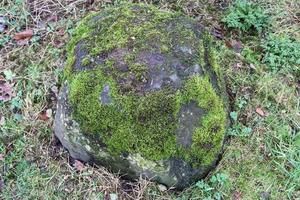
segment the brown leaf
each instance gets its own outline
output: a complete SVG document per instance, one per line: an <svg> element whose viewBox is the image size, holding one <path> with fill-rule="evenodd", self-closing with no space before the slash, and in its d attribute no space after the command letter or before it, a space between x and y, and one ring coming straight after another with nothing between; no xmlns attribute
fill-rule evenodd
<svg viewBox="0 0 300 200"><path fill-rule="evenodd" d="M7 101L11 100L11 99L14 95L13 89L13 85L10 84L5 82L6 81L0 81L0 101Z"/></svg>
<svg viewBox="0 0 300 200"><path fill-rule="evenodd" d="M43 112L39 114L38 119L42 120L43 121L48 121L49 119L49 118L46 112Z"/></svg>
<svg viewBox="0 0 300 200"><path fill-rule="evenodd" d="M232 199L235 200L242 200L242 193L238 190L237 190L233 192Z"/></svg>
<svg viewBox="0 0 300 200"><path fill-rule="evenodd" d="M0 84L2 84L6 82L6 80L4 76L2 75L0 75Z"/></svg>
<svg viewBox="0 0 300 200"><path fill-rule="evenodd" d="M225 43L228 48L232 48L236 53L241 53L242 49L243 49L243 45L241 41L233 40L227 40Z"/></svg>
<svg viewBox="0 0 300 200"><path fill-rule="evenodd" d="M14 40L18 41L21 40L30 39L34 34L33 30L32 29L28 29L28 30L23 31L15 34L14 38L13 36Z"/></svg>
<svg viewBox="0 0 300 200"><path fill-rule="evenodd" d="M84 170L84 165L81 161L77 160L75 160L74 167L77 169L75 170L82 171Z"/></svg>
<svg viewBox="0 0 300 200"><path fill-rule="evenodd" d="M256 113L261 116L264 117L268 114L261 108L259 107L256 108Z"/></svg>
<svg viewBox="0 0 300 200"><path fill-rule="evenodd" d="M62 36L66 35L65 34L65 30L63 29L59 29L61 30L57 31L57 35Z"/></svg>
<svg viewBox="0 0 300 200"><path fill-rule="evenodd" d="M4 158L3 154L0 154L0 161L3 161L4 159Z"/></svg>
<svg viewBox="0 0 300 200"><path fill-rule="evenodd" d="M53 46L57 48L59 48L65 45L64 44L62 41L61 41L57 39L54 39L52 42Z"/></svg>
<svg viewBox="0 0 300 200"><path fill-rule="evenodd" d="M52 15L49 17L47 19L48 22L57 22L58 20L58 16L54 14L55 15Z"/></svg>

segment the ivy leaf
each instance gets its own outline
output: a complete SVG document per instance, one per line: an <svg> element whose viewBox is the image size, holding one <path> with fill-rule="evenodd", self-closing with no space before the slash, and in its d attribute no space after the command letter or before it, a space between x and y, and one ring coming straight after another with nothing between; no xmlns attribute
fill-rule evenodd
<svg viewBox="0 0 300 200"><path fill-rule="evenodd" d="M11 81L13 79L14 75L14 73L10 70L4 70L3 72L5 76L5 79L9 81Z"/></svg>
<svg viewBox="0 0 300 200"><path fill-rule="evenodd" d="M246 136L250 134L252 132L252 128L248 127L246 127L242 129L242 130L243 135L247 135Z"/></svg>
<svg viewBox="0 0 300 200"><path fill-rule="evenodd" d="M237 112L233 111L235 112L231 112L230 115L230 117L235 121L237 121L238 116Z"/></svg>

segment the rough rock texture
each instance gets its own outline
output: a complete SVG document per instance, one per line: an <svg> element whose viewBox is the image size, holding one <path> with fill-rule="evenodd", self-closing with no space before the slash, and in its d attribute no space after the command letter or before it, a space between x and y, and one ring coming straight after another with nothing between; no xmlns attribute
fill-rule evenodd
<svg viewBox="0 0 300 200"><path fill-rule="evenodd" d="M122 6L108 9L91 15L82 20L68 46L68 58L65 70L65 81L60 93L54 127L56 135L74 158L102 165L115 172L119 172L129 179L135 179L142 176L161 183L171 187L182 189L197 180L204 177L216 164L222 150L228 119L227 98L223 80L214 51L211 45L211 38L201 26L191 19L178 14L158 10L153 7L140 4L127 4Z"/></svg>

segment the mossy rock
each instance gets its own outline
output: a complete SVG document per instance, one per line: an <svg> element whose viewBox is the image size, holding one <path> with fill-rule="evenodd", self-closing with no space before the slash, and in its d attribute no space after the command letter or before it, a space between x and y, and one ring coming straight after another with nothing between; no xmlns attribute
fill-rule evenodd
<svg viewBox="0 0 300 200"><path fill-rule="evenodd" d="M171 187L182 189L197 180L204 177L215 165L222 151L228 120L227 98L224 81L212 45L212 39L202 26L195 21L178 13L163 11L149 5L137 4L126 4L121 6L108 8L101 12L92 14L83 19L77 28L73 37L68 46L68 58L65 70L65 81L60 93L54 126L56 135L74 158L102 165L115 172L121 172L126 178L135 179L142 176L161 183Z"/></svg>

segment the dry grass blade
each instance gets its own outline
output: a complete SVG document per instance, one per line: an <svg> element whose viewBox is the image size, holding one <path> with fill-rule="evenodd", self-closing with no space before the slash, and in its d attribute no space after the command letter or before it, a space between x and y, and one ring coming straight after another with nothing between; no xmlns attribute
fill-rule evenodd
<svg viewBox="0 0 300 200"><path fill-rule="evenodd" d="M96 178L98 183L101 183L101 185L97 185L97 187L101 192L107 196L107 195L112 194L117 194L120 199L136 200L145 199L145 194L147 187L151 184L148 180L141 179L137 182L134 183L126 182L119 177L118 175L110 173L109 171L102 167L97 167L95 168L90 168L88 169L92 169L92 173L93 175L91 180L89 181L92 181L94 176ZM123 188L126 187L127 189Z"/></svg>
<svg viewBox="0 0 300 200"><path fill-rule="evenodd" d="M29 10L30 11L32 19L35 23L46 20L53 16L63 18L70 14L74 14L78 13L80 8L81 10L82 6L84 6L85 1L79 0L68 0L64 1L56 0L27 0L28 11Z"/></svg>

